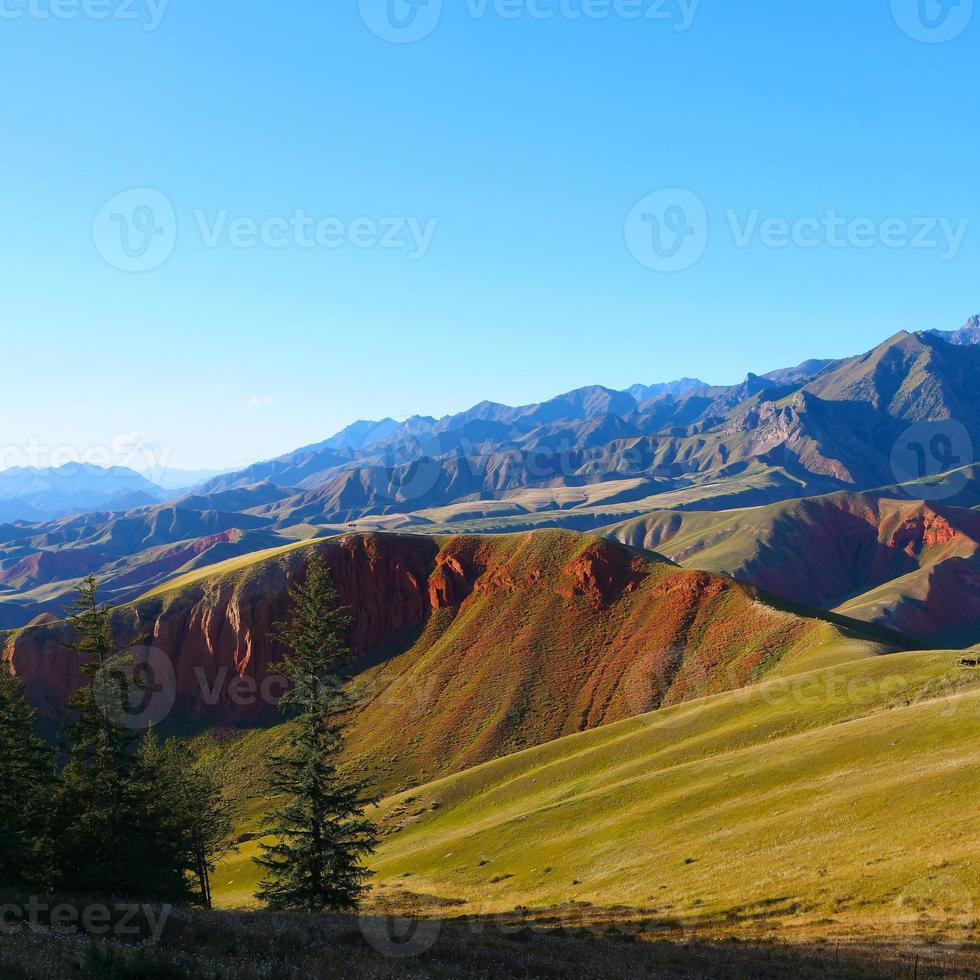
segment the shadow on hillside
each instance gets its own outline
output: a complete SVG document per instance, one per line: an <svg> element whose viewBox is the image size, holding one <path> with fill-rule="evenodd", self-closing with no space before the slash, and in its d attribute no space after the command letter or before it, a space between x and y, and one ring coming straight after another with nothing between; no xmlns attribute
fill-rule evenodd
<svg viewBox="0 0 980 980"><path fill-rule="evenodd" d="M504 916L441 919L422 916L312 916L251 912L212 912L156 909L148 921L164 923L155 944L147 946L145 934L124 939L112 931L96 938L77 931L50 928L50 923L20 921L8 914L0 934L0 955L5 980L74 976L84 980L142 980L166 977L175 980L258 980L262 978L388 978L465 977L474 980L522 980L526 978L596 978L600 980L711 978L715 980L781 980L785 978L903 978L974 977L980 958L977 945L914 951L885 941L787 943L764 939L709 939L685 929L683 923L665 918L644 919L643 931L637 930L636 909L590 910L571 904L535 913L519 910Z"/></svg>

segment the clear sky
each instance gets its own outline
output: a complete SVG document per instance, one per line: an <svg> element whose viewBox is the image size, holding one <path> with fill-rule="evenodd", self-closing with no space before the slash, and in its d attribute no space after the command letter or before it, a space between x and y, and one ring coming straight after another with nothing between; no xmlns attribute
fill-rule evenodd
<svg viewBox="0 0 980 980"><path fill-rule="evenodd" d="M7 466L12 446L95 448L149 440L173 449L172 464L189 468L238 465L320 440L356 418L454 412L484 398L520 404L593 382L618 387L691 376L723 384L812 357L860 353L899 329L954 328L980 309L980 87L977 83L980 18L970 0L949 8L933 0L795 0L433 0L418 8L400 0L308 0L0 0L0 74L4 91L0 164L0 291L5 363L0 419Z"/></svg>

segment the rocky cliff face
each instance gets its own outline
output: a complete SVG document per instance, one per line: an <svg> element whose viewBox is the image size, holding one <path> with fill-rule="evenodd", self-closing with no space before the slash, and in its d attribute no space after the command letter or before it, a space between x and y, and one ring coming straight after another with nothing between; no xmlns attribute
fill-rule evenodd
<svg viewBox="0 0 980 980"><path fill-rule="evenodd" d="M274 623L287 616L289 585L303 575L311 549L321 549L333 571L336 587L355 620L350 640L358 658L352 692L358 705L348 733L348 750L387 785L403 785L470 766L528 746L695 697L752 683L781 662L844 644L850 659L881 647L822 620L771 606L745 585L712 573L688 571L609 541L558 531L517 535L436 539L409 535L353 535L291 549L251 563L214 570L117 611L114 622L118 642L137 645L137 659L146 663L151 720L195 727L235 727L276 721L281 683L270 668L280 653L268 639ZM64 645L71 639L65 623L41 623L9 636L4 651L47 720L55 720L80 681L77 656Z"/></svg>
<svg viewBox="0 0 980 980"><path fill-rule="evenodd" d="M206 715L213 724L230 725L260 721L275 710L250 689L260 689L277 654L268 638L273 625L287 614L289 584L302 574L310 550L303 548L234 573L210 575L172 592L165 592L117 610L113 620L118 643L128 645L161 651L172 666L177 710L185 714ZM357 621L350 640L362 663L409 639L440 601L438 547L423 537L351 536L322 548L334 572L336 587ZM65 622L39 624L10 635L4 645L4 657L24 680L28 695L44 715L56 717L80 682L78 657L65 646L72 639ZM461 568L452 595L462 595L467 587L465 573Z"/></svg>
<svg viewBox="0 0 980 980"><path fill-rule="evenodd" d="M182 716L206 718L210 725L237 725L261 722L275 717L273 671L269 668L279 654L269 638L274 624L287 616L289 586L302 574L313 544L231 573L204 574L198 581L118 609L113 618L118 645L135 647L137 662L148 662L149 698L160 685L173 686L173 711ZM352 535L318 546L330 565L338 592L354 619L350 642L363 669L408 649L434 612L460 607L475 589L483 600L539 589L543 575L551 578L559 569L521 566L519 574L511 563L500 560L499 548L475 538L450 538L442 548L432 539L420 536ZM56 719L81 681L79 658L67 647L73 637L65 622L43 621L8 636L2 653L24 681L28 695L44 716ZM597 611L633 584L622 553L606 544L590 546L562 571L561 596L582 597ZM171 665L162 667L156 651ZM156 693L169 698L170 690Z"/></svg>

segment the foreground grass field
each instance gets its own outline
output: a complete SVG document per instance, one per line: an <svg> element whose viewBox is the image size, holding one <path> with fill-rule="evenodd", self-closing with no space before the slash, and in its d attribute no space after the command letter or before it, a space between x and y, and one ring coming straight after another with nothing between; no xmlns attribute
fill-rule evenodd
<svg viewBox="0 0 980 980"><path fill-rule="evenodd" d="M497 920L473 919L451 923L377 916L294 916L255 912L199 912L172 910L156 944L151 945L108 938L92 940L64 930L10 926L0 934L0 970L4 980L50 980L69 976L84 980L294 980L400 980L404 978L435 978L439 980L528 980L589 977L598 980L707 980L716 980L891 978L927 978L955 976L944 964L906 952L842 947L826 944L791 945L772 943L635 941L628 931L595 922L590 928L567 928L558 917L519 915ZM150 909L159 918L163 909Z"/></svg>
<svg viewBox="0 0 980 980"><path fill-rule="evenodd" d="M975 904L980 908L980 835L976 833L980 796L980 671L959 666L958 653L894 654L773 677L743 691L709 697L548 743L385 799L377 812L388 835L374 862L376 903L453 917L564 908L574 924L615 919L651 936L793 937L801 941L877 937L894 948L916 944L936 955L973 948ZM249 905L257 877L250 859L258 842L250 839L216 875L218 900L229 906Z"/></svg>

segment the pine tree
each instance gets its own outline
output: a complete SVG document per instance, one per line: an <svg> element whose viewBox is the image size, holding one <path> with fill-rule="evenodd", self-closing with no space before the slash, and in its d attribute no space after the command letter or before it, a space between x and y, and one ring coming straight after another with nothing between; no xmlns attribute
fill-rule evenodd
<svg viewBox="0 0 980 980"><path fill-rule="evenodd" d="M150 781L151 793L157 812L157 829L160 836L159 851L164 863L177 856L181 867L196 879L199 901L207 908L211 907L211 874L218 858L234 848L229 842L233 826L232 807L223 796L213 765L198 761L187 743L173 737L161 745L151 730L144 739L139 754L140 762Z"/></svg>
<svg viewBox="0 0 980 980"><path fill-rule="evenodd" d="M141 860L145 879L151 882L152 894L172 900L190 900L193 895L187 873L193 868L193 848L188 818L175 781L177 774L172 766L170 754L151 726L140 742L133 770L133 779L138 782L138 794L143 804L139 817L141 845Z"/></svg>
<svg viewBox="0 0 980 980"><path fill-rule="evenodd" d="M351 707L339 675L352 656L345 639L352 620L341 611L328 566L322 556L316 555L309 562L305 582L289 590L293 608L288 622L275 625L273 636L287 651L278 668L292 686L279 705L284 712L294 715L286 752L269 757L270 787L284 799L266 818L266 827L276 838L276 843L262 846L264 855L256 860L266 873L257 896L274 908L313 912L356 909L370 873L361 862L378 844L377 828L365 817L365 808L372 802L367 793L367 782L345 776L338 767L343 744L343 717Z"/></svg>
<svg viewBox="0 0 980 980"><path fill-rule="evenodd" d="M137 735L124 723L134 686L133 657L115 645L109 609L98 602L96 580L91 576L82 583L69 620L78 639L72 646L82 660L80 671L86 680L69 702L75 720L66 728L68 759L61 776L57 805L60 887L77 893L182 899L187 893L179 863L165 844L159 809L154 802L152 778L135 752Z"/></svg>
<svg viewBox="0 0 980 980"><path fill-rule="evenodd" d="M137 744L137 734L126 725L126 715L134 690L140 690L128 651L117 649L113 636L110 610L98 602L96 580L90 576L82 585L70 619L78 640L71 647L82 657L81 672L87 680L69 702L76 718L66 730L69 755L62 775L57 802L59 885L80 894L120 895L186 902L193 897L192 880L197 878L203 904L210 905L210 871L231 830L231 816L212 772L195 765L190 749L174 738L161 745L152 727Z"/></svg>
<svg viewBox="0 0 980 980"><path fill-rule="evenodd" d="M10 665L4 660L0 665L0 828L0 887L42 890L50 885L52 870L50 819L55 767L54 754L37 735L35 729L35 712L26 699L20 679L15 676Z"/></svg>

